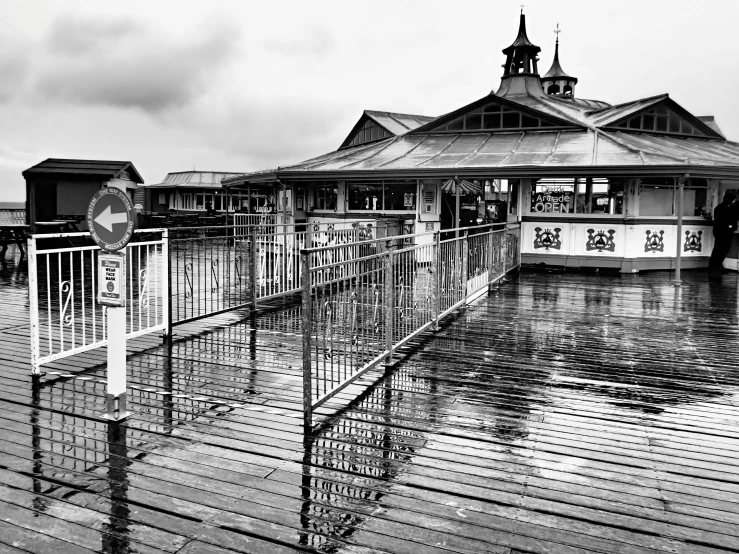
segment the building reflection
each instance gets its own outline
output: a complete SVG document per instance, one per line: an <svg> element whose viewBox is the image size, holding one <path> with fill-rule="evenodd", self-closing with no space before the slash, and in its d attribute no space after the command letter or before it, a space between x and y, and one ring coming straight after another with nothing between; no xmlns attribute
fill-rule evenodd
<svg viewBox="0 0 739 554"><path fill-rule="evenodd" d="M102 552L108 554L128 554L130 550L129 525L130 509L128 503L128 475L127 468L129 464L127 438L127 427L121 423L112 421L107 423L108 448L107 475L110 492L110 506L109 521L103 525L103 529L106 533L102 535Z"/></svg>
<svg viewBox="0 0 739 554"><path fill-rule="evenodd" d="M347 539L357 532L382 502L383 498L426 440L425 433L401 425L410 417L418 417L418 405L425 405L430 421L436 421L436 407L423 401L435 386L433 378L420 378L408 369L398 369L368 389L339 414L321 426L311 439L307 441L304 454L301 493L303 499L300 516L301 533L299 541L302 546L324 552L337 552L340 545L332 539Z"/></svg>

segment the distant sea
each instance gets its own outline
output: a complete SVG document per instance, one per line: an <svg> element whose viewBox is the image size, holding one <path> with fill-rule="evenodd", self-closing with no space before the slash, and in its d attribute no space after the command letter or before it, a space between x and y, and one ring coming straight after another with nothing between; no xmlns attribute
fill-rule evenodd
<svg viewBox="0 0 739 554"><path fill-rule="evenodd" d="M25 209L25 203L23 202L1 202L0 200L0 209Z"/></svg>

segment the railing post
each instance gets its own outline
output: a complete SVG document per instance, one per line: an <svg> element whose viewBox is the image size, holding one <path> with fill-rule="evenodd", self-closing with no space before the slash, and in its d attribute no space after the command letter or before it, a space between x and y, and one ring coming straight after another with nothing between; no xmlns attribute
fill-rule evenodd
<svg viewBox="0 0 739 554"><path fill-rule="evenodd" d="M518 223L518 229L517 227L518 232L516 236L517 259L517 266L520 271L521 263L521 257L522 253L521 242L521 223Z"/></svg>
<svg viewBox="0 0 739 554"><path fill-rule="evenodd" d="M492 285L494 279L495 267L494 259L495 261L495 250L494 241L495 233L493 228L490 229L488 244L488 293L492 292L491 291Z"/></svg>
<svg viewBox="0 0 739 554"><path fill-rule="evenodd" d="M507 266L508 244L508 230L507 226L503 231L502 235L502 246L501 246L503 266L503 271L502 275L505 276L507 272Z"/></svg>
<svg viewBox="0 0 739 554"><path fill-rule="evenodd" d="M469 231L465 230L462 242L462 248L461 281L460 285L463 291L462 295L465 300L465 302L468 295L467 287L468 277L469 253L468 232Z"/></svg>
<svg viewBox="0 0 739 554"><path fill-rule="evenodd" d="M310 254L306 249L301 252L302 302L302 332L303 354L303 422L304 434L306 438L312 432L312 384L311 335L312 317L311 278L310 269L311 265Z"/></svg>
<svg viewBox="0 0 739 554"><path fill-rule="evenodd" d="M434 321L433 330L438 332L439 326L439 320L441 297L441 266L440 237L440 233L438 230L434 235L433 260L433 277L434 281L432 291L432 304L434 312Z"/></svg>
<svg viewBox="0 0 739 554"><path fill-rule="evenodd" d="M39 336L38 272L37 261L36 240L34 236L29 236L27 240L28 267L29 279L29 295L31 330L31 350L32 366L31 375L37 375L40 373L38 359L40 355ZM47 271L49 270L48 265L48 254L47 257Z"/></svg>
<svg viewBox="0 0 739 554"><path fill-rule="evenodd" d="M390 366L393 362L393 330L395 303L394 294L394 279L393 256L392 248L390 240L386 240L386 264L384 280L384 300L383 304L386 310L385 319L386 349L388 352L385 364Z"/></svg>
<svg viewBox="0 0 739 554"><path fill-rule="evenodd" d="M256 311L257 307L257 285L259 261L258 259L257 234L257 230L255 226L251 226L249 229L250 233L250 250L249 261L250 281L249 285L252 302L252 311Z"/></svg>
<svg viewBox="0 0 739 554"><path fill-rule="evenodd" d="M170 244L169 229L164 229L162 236L162 264L163 268L162 273L165 282L161 284L162 289L163 303L164 317L166 317L166 324L164 340L170 347L172 344L172 331L173 325L172 302L171 298L172 292L172 275L171 252Z"/></svg>

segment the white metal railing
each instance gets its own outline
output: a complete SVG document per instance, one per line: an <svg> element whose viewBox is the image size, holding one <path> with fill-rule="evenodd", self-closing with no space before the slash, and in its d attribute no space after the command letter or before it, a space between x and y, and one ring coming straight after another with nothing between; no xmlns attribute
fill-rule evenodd
<svg viewBox="0 0 739 554"><path fill-rule="evenodd" d="M89 243L89 232L29 236L28 240L32 367L33 374L38 373L41 365L107 344L106 327L106 308L97 303L98 272L97 259L101 249ZM127 337L131 338L166 328L169 298L166 264L168 253L167 230L156 229L136 231L135 239L125 249L127 257L126 291Z"/></svg>
<svg viewBox="0 0 739 554"><path fill-rule="evenodd" d="M276 214L270 213L256 213L252 214L240 213L233 213L233 220L235 228L235 234L240 235L248 234L250 226L272 226L276 224Z"/></svg>
<svg viewBox="0 0 739 554"><path fill-rule="evenodd" d="M312 256L313 265L319 266L357 258L375 252L365 246L352 247L355 243L372 239L376 229L368 222L343 220L339 223L238 225L230 226L179 228L170 230L169 260L171 289L170 300L171 326L252 305L257 301L298 293L301 289L300 251L308 246L322 247L343 246L336 250L316 251ZM326 272L324 278L335 279L339 277L338 269L336 273ZM341 266L342 273L349 266Z"/></svg>
<svg viewBox="0 0 739 554"><path fill-rule="evenodd" d="M26 223L26 213L25 209L12 209L0 208L0 225L6 225L10 224L12 225L21 224L21 225Z"/></svg>
<svg viewBox="0 0 739 554"><path fill-rule="evenodd" d="M474 299L520 264L519 241L520 226L497 226L464 229L443 234L450 237L442 240L440 233L424 233L411 236L416 244L405 245L406 237L391 237L377 241L370 241L303 250L301 254L303 282L303 401L305 430L310 430L312 411L381 362L390 362L396 349L414 336L432 326L437 327L439 319ZM374 248L354 257L341 254L368 247Z"/></svg>

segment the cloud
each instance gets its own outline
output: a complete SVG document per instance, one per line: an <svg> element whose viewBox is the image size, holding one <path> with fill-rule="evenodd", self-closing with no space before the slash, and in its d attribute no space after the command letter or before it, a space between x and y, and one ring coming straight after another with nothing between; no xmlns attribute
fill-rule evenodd
<svg viewBox="0 0 739 554"><path fill-rule="evenodd" d="M193 110L186 121L172 117L171 125L185 125L196 130L209 149L218 151L241 160L246 171L288 165L337 149L359 115L345 105L327 102L316 102L316 99L284 98L272 101L266 100L233 98L229 101L222 98L219 111L206 108Z"/></svg>
<svg viewBox="0 0 739 554"><path fill-rule="evenodd" d="M35 83L34 91L43 100L88 105L98 105L128 108L137 108L149 113L159 113L168 109L184 107L208 91L214 77L230 63L237 51L238 31L230 23L210 22L201 26L197 32L178 39L130 18L121 18L102 21L97 18L84 18L65 16L55 20L45 40L47 54L45 62Z"/></svg>
<svg viewBox="0 0 739 554"><path fill-rule="evenodd" d="M323 56L329 54L335 46L335 38L324 28L314 28L305 33L301 36L292 36L289 38L284 38L270 37L263 42L264 50L272 54L287 56Z"/></svg>
<svg viewBox="0 0 739 554"><path fill-rule="evenodd" d="M8 35L0 34L0 43L2 47L0 50L0 103L7 102L15 97L19 91L23 89L28 77L31 60L31 58L28 46L24 41L14 38Z"/></svg>

